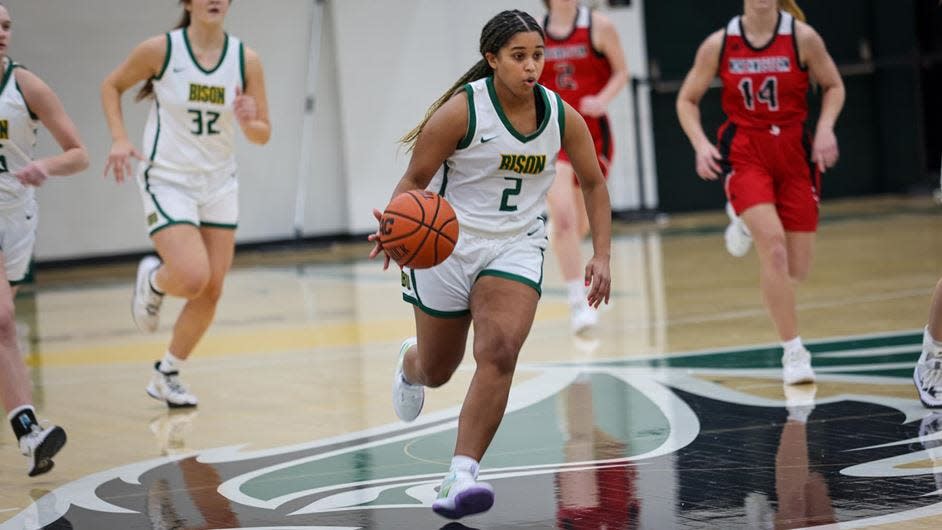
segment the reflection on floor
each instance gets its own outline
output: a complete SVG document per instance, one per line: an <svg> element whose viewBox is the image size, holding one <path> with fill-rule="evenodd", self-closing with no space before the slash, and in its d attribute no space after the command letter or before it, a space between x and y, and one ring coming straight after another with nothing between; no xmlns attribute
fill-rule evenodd
<svg viewBox="0 0 942 530"><path fill-rule="evenodd" d="M43 273L35 290L18 299L19 328L42 414L64 424L71 438L50 475L28 480L11 434L0 436L0 528L150 529L269 528L560 528L564 529L797 528L840 522L855 528L938 528L942 513L942 413L931 414L918 403L910 380L932 287L942 271L942 213L925 199L888 199L829 205L820 235L815 269L799 295L803 335L810 345L819 377L816 385L782 387L775 338L758 296L755 253L738 260L725 255L722 242L723 214L680 217L662 225L620 226L613 251L614 298L593 335L569 337L564 289L549 255L543 297L534 328L524 349L506 417L483 463L483 477L495 486L498 501L490 512L451 524L427 508L450 458L461 401L474 365L469 359L449 385L429 392L425 411L414 424L397 423L388 400L388 383L399 340L411 332L411 309L400 301L397 276L361 259L365 248L242 255L228 282L216 324L182 374L201 400L199 410L170 412L144 394L149 362L162 353L179 303L168 303L158 335L139 336L126 313L134 264Z"/></svg>

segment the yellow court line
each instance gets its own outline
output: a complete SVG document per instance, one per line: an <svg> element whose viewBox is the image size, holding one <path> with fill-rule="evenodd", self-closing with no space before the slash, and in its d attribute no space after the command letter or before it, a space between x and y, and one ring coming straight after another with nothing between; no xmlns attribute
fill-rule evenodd
<svg viewBox="0 0 942 530"><path fill-rule="evenodd" d="M361 322L347 322L254 327L247 331L219 329L211 330L201 341L193 353L201 358L288 352L310 349L352 347L368 343L397 342L414 331L412 317L400 319L372 320ZM169 336L163 335L150 338L117 342L112 344L92 343L80 346L57 347L41 345L39 350L28 357L27 364L34 367L53 367L108 364L140 361L161 354L169 341ZM566 314L565 306L559 305L564 311L541 311L540 320Z"/></svg>

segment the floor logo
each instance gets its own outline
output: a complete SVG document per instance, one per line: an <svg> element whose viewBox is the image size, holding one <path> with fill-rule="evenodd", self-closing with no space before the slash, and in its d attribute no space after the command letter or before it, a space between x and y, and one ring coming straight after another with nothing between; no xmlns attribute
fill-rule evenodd
<svg viewBox="0 0 942 530"><path fill-rule="evenodd" d="M793 527L847 521L885 523L942 516L942 415L928 414L916 399L910 376L922 339L917 332L831 340L810 344L818 377L816 386L782 387L776 347L707 351L664 357L575 364L561 363L520 366L533 375L513 388L506 417L482 465L482 478L494 484L498 500L491 511L472 520L477 523L575 528L681 527L710 519L717 527L770 528L782 522ZM435 528L445 523L428 509L447 466L455 437L458 409L423 416L413 424L395 424L307 444L257 452L224 448L165 458L99 473L58 488L0 528L64 527L73 528L181 528L208 524L215 528Z"/></svg>

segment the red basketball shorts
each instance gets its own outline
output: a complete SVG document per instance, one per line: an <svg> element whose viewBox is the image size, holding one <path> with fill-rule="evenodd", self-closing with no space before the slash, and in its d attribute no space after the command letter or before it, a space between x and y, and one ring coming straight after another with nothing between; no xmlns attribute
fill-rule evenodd
<svg viewBox="0 0 942 530"><path fill-rule="evenodd" d="M820 192L820 173L811 159L811 141L801 125L784 127L772 126L763 129L742 127L728 121L718 131L718 147L723 158L721 165L724 171L726 196L738 215L756 204L774 204L785 231L812 232L817 229Z"/></svg>

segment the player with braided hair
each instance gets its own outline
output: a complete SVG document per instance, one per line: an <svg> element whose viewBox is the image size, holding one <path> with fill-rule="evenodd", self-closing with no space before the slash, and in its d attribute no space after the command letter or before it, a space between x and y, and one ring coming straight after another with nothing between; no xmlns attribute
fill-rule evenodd
<svg viewBox="0 0 942 530"><path fill-rule="evenodd" d="M533 323L541 290L543 253L548 243L542 213L546 197L555 175L555 160L561 148L566 151L581 180L593 239L594 255L584 270L589 303L595 307L609 299L611 219L609 196L585 119L555 93L537 83L543 67L544 40L541 26L527 12L501 11L484 26L480 39L481 59L434 103L420 124L401 140L412 149L411 162L392 195L425 188L443 195L453 206L462 230L454 253L440 265L427 269L402 271L403 299L413 304L417 336L403 341L393 383L393 406L403 421L413 421L423 408L425 387L438 387L448 381L464 357L469 327L474 324L473 354L477 366L459 416L457 439L450 470L441 484L432 510L453 519L488 510L495 500L491 485L478 481L479 464L503 417L519 353ZM378 232L369 237L375 243L370 258L384 252Z"/></svg>

